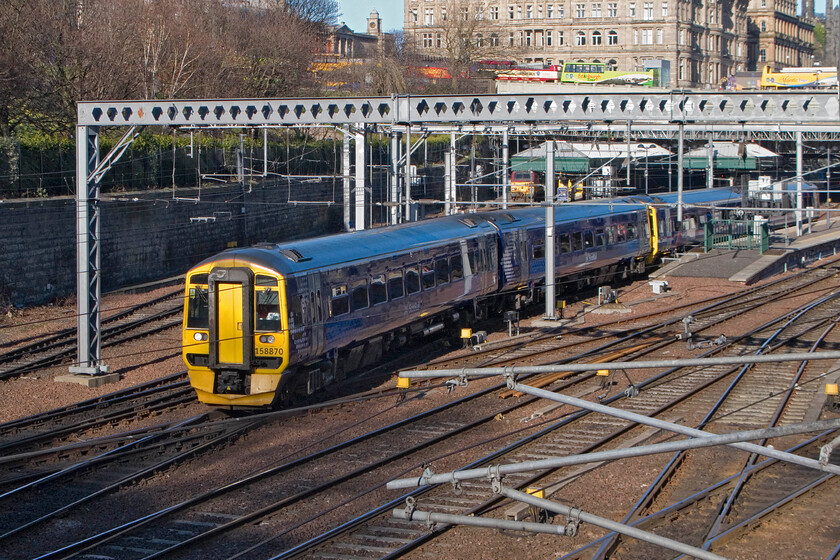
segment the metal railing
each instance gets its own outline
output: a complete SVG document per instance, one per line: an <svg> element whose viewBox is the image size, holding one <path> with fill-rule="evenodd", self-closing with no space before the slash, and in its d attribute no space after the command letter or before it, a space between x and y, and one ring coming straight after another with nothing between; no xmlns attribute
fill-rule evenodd
<svg viewBox="0 0 840 560"><path fill-rule="evenodd" d="M750 250L757 249L761 255L768 250L770 241L769 226L766 221L744 220L711 220L704 225L704 252L717 248Z"/></svg>

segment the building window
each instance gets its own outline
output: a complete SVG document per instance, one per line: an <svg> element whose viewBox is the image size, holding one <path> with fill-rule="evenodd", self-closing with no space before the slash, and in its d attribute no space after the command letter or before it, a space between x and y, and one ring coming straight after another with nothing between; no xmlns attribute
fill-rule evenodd
<svg viewBox="0 0 840 560"><path fill-rule="evenodd" d="M767 31L767 27L766 23L767 22L762 20L760 23L760 28L761 32L765 32Z"/></svg>
<svg viewBox="0 0 840 560"><path fill-rule="evenodd" d="M684 29L680 29L679 32L679 43L680 45L684 45L685 43L685 31Z"/></svg>
<svg viewBox="0 0 840 560"><path fill-rule="evenodd" d="M636 46L638 43L638 29L633 29L633 42Z"/></svg>
<svg viewBox="0 0 840 560"><path fill-rule="evenodd" d="M529 46L528 47L532 46L532 31L530 30L526 30L525 33L525 46Z"/></svg>
<svg viewBox="0 0 840 560"><path fill-rule="evenodd" d="M446 21L447 19L447 12L446 7L442 7L441 10L441 21Z"/></svg>
<svg viewBox="0 0 840 560"><path fill-rule="evenodd" d="M610 17L617 17L617 3L615 2L609 2L607 8L607 16Z"/></svg>
<svg viewBox="0 0 840 560"><path fill-rule="evenodd" d="M510 31L509 36L508 46L513 47L514 45L514 33Z"/></svg>
<svg viewBox="0 0 840 560"><path fill-rule="evenodd" d="M522 7L521 5L516 7L517 12L516 19L522 19Z"/></svg>
<svg viewBox="0 0 840 560"><path fill-rule="evenodd" d="M656 40L657 44L663 44L663 29L660 28L656 30Z"/></svg>
<svg viewBox="0 0 840 560"><path fill-rule="evenodd" d="M498 20L499 18L499 8L498 6L494 6L490 8L490 19L494 20Z"/></svg>
<svg viewBox="0 0 840 560"><path fill-rule="evenodd" d="M463 7L465 8L461 8L461 17L462 21L468 21L469 19L469 8L467 7Z"/></svg>
<svg viewBox="0 0 840 560"><path fill-rule="evenodd" d="M433 25L434 23L434 8L426 8L425 10L425 14L424 21L425 25Z"/></svg>
<svg viewBox="0 0 840 560"><path fill-rule="evenodd" d="M643 2L643 20L649 21L653 19L653 2Z"/></svg>
<svg viewBox="0 0 840 560"><path fill-rule="evenodd" d="M431 48L433 45L433 37L431 33L424 33L423 36L423 47L426 48Z"/></svg>
<svg viewBox="0 0 840 560"><path fill-rule="evenodd" d="M543 6L541 5L537 7L537 17L538 19L542 19L543 17Z"/></svg>
<svg viewBox="0 0 840 560"><path fill-rule="evenodd" d="M418 14L417 10L411 10L410 12L411 18L411 22L416 24L418 20Z"/></svg>
<svg viewBox="0 0 840 560"><path fill-rule="evenodd" d="M528 19L532 19L533 17L533 5L526 5L526 18Z"/></svg>
<svg viewBox="0 0 840 560"><path fill-rule="evenodd" d="M644 45L653 45L653 29L643 29L641 33L642 33L642 37L641 44Z"/></svg>
<svg viewBox="0 0 840 560"><path fill-rule="evenodd" d="M564 45L564 32L562 31L558 31L557 36L557 45L560 46Z"/></svg>
<svg viewBox="0 0 840 560"><path fill-rule="evenodd" d="M601 3L597 2L592 4L592 10L591 17L598 17L598 18L602 17Z"/></svg>
<svg viewBox="0 0 840 560"><path fill-rule="evenodd" d="M614 30L612 30L608 32L608 45L617 45L618 43L618 33Z"/></svg>
<svg viewBox="0 0 840 560"><path fill-rule="evenodd" d="M441 33L437 33L436 36L436 44L437 48L442 48L442 35Z"/></svg>
<svg viewBox="0 0 840 560"><path fill-rule="evenodd" d="M514 6L510 6L508 7L509 19L514 19Z"/></svg>
<svg viewBox="0 0 840 560"><path fill-rule="evenodd" d="M597 46L602 45L602 35L600 31L593 31L592 34L592 45L593 45Z"/></svg>
<svg viewBox="0 0 840 560"><path fill-rule="evenodd" d="M581 3L577 3L576 6L575 17L578 18L585 18L586 6L585 4Z"/></svg>
<svg viewBox="0 0 840 560"><path fill-rule="evenodd" d="M576 46L585 46L586 44L586 36L584 32L582 31L578 31L576 35L576 40L575 42Z"/></svg>
<svg viewBox="0 0 840 560"><path fill-rule="evenodd" d="M761 8L766 8L766 0L761 0Z"/></svg>
<svg viewBox="0 0 840 560"><path fill-rule="evenodd" d="M759 61L762 62L766 62L766 49L760 49L759 54Z"/></svg>
<svg viewBox="0 0 840 560"><path fill-rule="evenodd" d="M662 17L667 17L668 15L668 2L664 0L663 0L661 9L661 13Z"/></svg>
<svg viewBox="0 0 840 560"><path fill-rule="evenodd" d="M553 46L553 34L552 30L546 30L545 35L546 45L550 47L551 46Z"/></svg>
<svg viewBox="0 0 840 560"><path fill-rule="evenodd" d="M553 4L548 4L546 7L546 17L550 19L553 18L553 8L554 8Z"/></svg>
<svg viewBox="0 0 840 560"><path fill-rule="evenodd" d="M562 19L564 18L565 10L565 5L561 4L557 6L557 18Z"/></svg>
<svg viewBox="0 0 840 560"><path fill-rule="evenodd" d="M636 3L634 2L629 2L628 7L628 14L630 18L636 17Z"/></svg>

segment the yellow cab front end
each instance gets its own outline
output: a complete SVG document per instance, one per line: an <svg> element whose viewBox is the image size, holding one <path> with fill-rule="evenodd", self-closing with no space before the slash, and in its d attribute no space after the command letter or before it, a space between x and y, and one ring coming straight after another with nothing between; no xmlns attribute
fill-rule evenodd
<svg viewBox="0 0 840 560"><path fill-rule="evenodd" d="M199 400L206 404L246 407L265 407L274 404L289 359L288 315L285 309L285 286L282 275L261 266L230 259L202 264L191 270L186 277L182 348L183 358L188 368L191 386L196 390Z"/></svg>

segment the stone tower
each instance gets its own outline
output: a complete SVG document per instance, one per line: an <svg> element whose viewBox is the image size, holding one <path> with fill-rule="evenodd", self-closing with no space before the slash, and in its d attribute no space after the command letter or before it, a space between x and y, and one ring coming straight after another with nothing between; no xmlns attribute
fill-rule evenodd
<svg viewBox="0 0 840 560"><path fill-rule="evenodd" d="M367 21L367 27L366 32L367 34L379 37L382 35L382 23L378 12L375 8L371 11ZM813 4L813 0L809 0L812 2Z"/></svg>

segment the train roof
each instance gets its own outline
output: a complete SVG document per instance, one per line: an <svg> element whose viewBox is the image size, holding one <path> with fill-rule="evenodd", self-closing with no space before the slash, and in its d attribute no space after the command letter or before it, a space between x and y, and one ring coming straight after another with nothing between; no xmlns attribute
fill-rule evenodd
<svg viewBox="0 0 840 560"><path fill-rule="evenodd" d="M714 188L712 189L703 189L687 190L683 192L683 203L688 204L709 205L727 203L740 203L742 199L741 194L732 189L726 188ZM674 192L672 193L664 193L651 196L654 203L674 204L678 204L678 193Z"/></svg>
<svg viewBox="0 0 840 560"><path fill-rule="evenodd" d="M546 208L538 207L523 208L447 216L398 225L273 244L266 243L247 248L231 249L205 260L202 264L224 259L240 260L262 265L287 275L343 264L379 258L404 251L420 251L448 242L473 238L495 233L496 228L502 231L524 228L544 227ZM641 195L616 198L611 201L602 200L563 204L555 208L555 223L559 224L625 213L637 212L650 203L676 204L678 196L674 193L652 197ZM685 204L706 204L740 199L740 195L728 189L705 189L685 192L683 197Z"/></svg>
<svg viewBox="0 0 840 560"><path fill-rule="evenodd" d="M399 225L274 244L260 244L247 248L231 249L205 260L201 264L223 259L235 259L259 264L288 275L340 264L383 257L394 253L414 250L421 251L448 241L469 239L495 233L496 227L502 231L521 228L544 227L546 209L539 207L452 215ZM555 211L555 224L638 210L645 206L638 203L624 203L582 202L558 206Z"/></svg>

